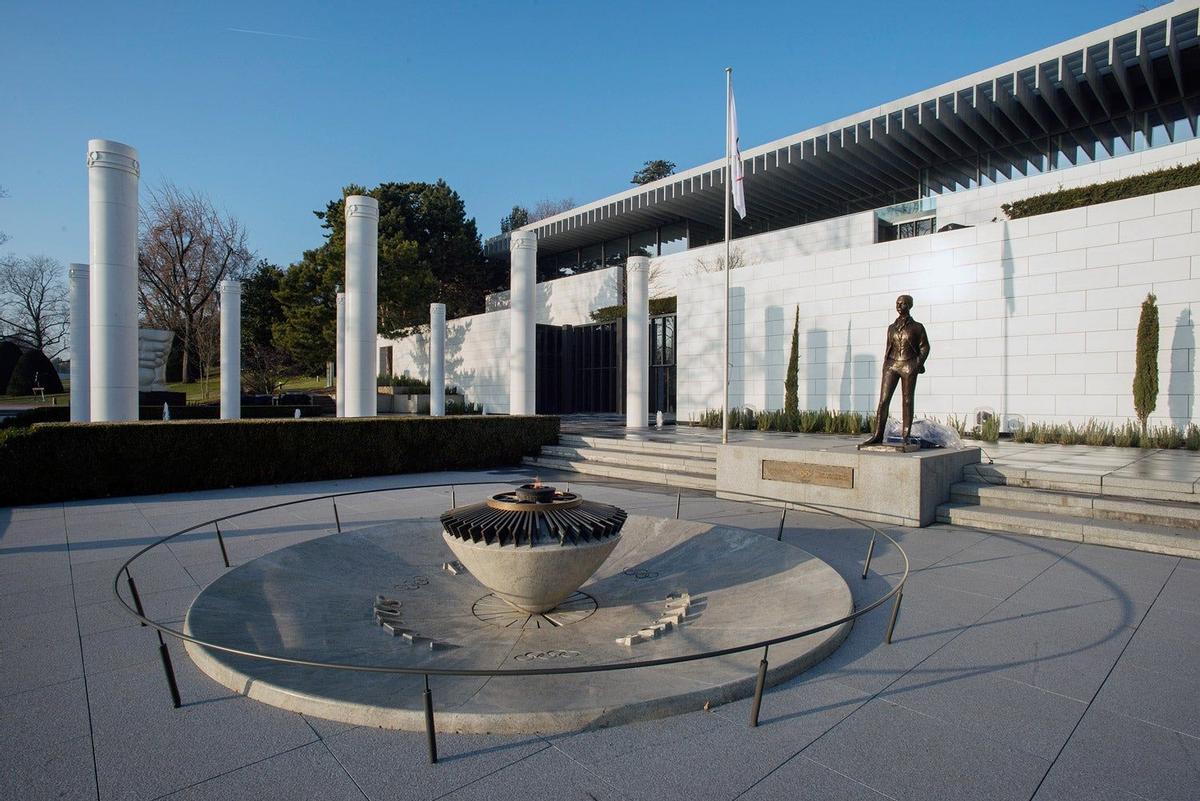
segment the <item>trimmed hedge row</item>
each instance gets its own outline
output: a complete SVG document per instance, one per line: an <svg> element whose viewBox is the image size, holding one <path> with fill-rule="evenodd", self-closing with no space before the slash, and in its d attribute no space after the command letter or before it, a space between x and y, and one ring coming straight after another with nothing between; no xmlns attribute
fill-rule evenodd
<svg viewBox="0 0 1200 801"><path fill-rule="evenodd" d="M0 419L0 430L15 427L26 427L37 423L70 422L70 409L68 405L35 407L23 410L14 415ZM280 405L276 406L243 406L241 412L244 419L271 419L294 418L297 408L301 413L301 417L316 417L327 411L324 407L313 405ZM200 406L169 406L172 421L195 420L217 420L221 417L219 405ZM139 406L139 421L162 421L162 406L144 406Z"/></svg>
<svg viewBox="0 0 1200 801"><path fill-rule="evenodd" d="M1070 189L1065 189L1033 196L1002 205L1001 209L1009 219L1016 219L1162 192L1200 185L1200 162L1155 171L1127 178Z"/></svg>
<svg viewBox="0 0 1200 801"><path fill-rule="evenodd" d="M0 431L0 507L77 499L348 478L399 473L488 468L520 463L521 457L558 440L559 418L545 416L462 416L441 418L317 418L302 420L189 421L158 424L148 422L73 424L52 423Z"/></svg>

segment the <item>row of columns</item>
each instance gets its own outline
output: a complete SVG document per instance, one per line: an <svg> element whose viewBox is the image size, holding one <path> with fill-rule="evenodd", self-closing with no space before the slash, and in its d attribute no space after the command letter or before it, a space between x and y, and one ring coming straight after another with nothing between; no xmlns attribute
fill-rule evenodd
<svg viewBox="0 0 1200 801"><path fill-rule="evenodd" d="M100 139L88 141L90 265L71 264L70 271L72 421L136 420L138 416L137 246L139 165L137 150L121 143ZM345 291L337 294L336 392L338 417L376 416L377 285L379 204L373 197L356 195L345 198ZM536 232L518 231L511 234L510 331L510 414L527 415L536 413ZM648 257L631 256L627 263L626 426L640 428L648 425L649 322ZM241 287L238 281L222 281L221 289L221 418L240 418L240 321ZM430 410L432 415L444 415L446 308L437 302L430 307Z"/></svg>

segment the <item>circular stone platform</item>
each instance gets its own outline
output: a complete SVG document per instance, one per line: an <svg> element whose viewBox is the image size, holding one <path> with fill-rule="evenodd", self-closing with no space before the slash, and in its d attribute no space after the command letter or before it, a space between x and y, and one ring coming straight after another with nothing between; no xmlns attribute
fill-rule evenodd
<svg viewBox="0 0 1200 801"><path fill-rule="evenodd" d="M468 573L453 574L441 567L451 557L435 519L408 520L320 538L278 550L229 571L202 591L189 610L184 628L191 636L230 647L289 657L339 663L437 668L508 669L630 662L723 649L791 633L848 615L854 606L850 590L835 569L803 550L748 531L702 523L630 516L617 549L586 584L559 609L540 615L512 614ZM761 652L755 652L649 668L552 676L430 677L438 730L471 733L550 733L665 716L750 696ZM187 651L206 674L231 689L276 707L352 724L412 730L423 730L422 676L297 667L210 650L188 643ZM768 682L773 684L798 674L831 653L849 632L850 623L770 648ZM616 642L662 617L671 593L690 596L689 613L680 625L649 640L626 645ZM375 621L373 607L380 595L401 602L396 636Z"/></svg>

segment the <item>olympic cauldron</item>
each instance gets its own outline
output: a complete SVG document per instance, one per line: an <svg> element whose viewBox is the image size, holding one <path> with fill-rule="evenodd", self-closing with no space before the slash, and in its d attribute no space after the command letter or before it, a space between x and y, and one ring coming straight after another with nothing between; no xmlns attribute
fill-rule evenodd
<svg viewBox="0 0 1200 801"><path fill-rule="evenodd" d="M449 510L441 516L445 542L457 558L478 581L513 607L533 614L550 611L577 590L603 563L620 541L620 531L628 515L616 506L584 500L580 495L539 484L526 484L476 503Z"/></svg>

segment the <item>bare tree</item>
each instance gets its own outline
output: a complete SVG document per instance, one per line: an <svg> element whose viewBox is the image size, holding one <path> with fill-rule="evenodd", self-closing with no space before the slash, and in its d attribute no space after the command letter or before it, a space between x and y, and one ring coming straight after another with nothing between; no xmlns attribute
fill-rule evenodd
<svg viewBox="0 0 1200 801"><path fill-rule="evenodd" d="M151 325L172 330L180 337L182 349L181 381L188 381L190 355L197 348L199 327L208 316L215 316L216 291L221 280L239 278L253 262L254 254L247 248L247 232L237 219L215 209L207 197L166 182L148 192L142 211L139 251L139 301L143 315Z"/></svg>
<svg viewBox="0 0 1200 801"><path fill-rule="evenodd" d="M0 261L0 323L4 323L16 337L52 359L65 351L69 321L67 292L64 279L65 271L62 265L54 259L43 255L35 255L23 259L12 257Z"/></svg>
<svg viewBox="0 0 1200 801"><path fill-rule="evenodd" d="M544 199L538 202L528 214L528 222L535 222L545 219L574 208L576 204L573 198L568 197L556 200Z"/></svg>
<svg viewBox="0 0 1200 801"><path fill-rule="evenodd" d="M193 336L194 348L199 366L202 385L202 396L206 401L209 397L213 368L219 366L220 336L219 305L215 303L208 303L200 310L194 322Z"/></svg>
<svg viewBox="0 0 1200 801"><path fill-rule="evenodd" d="M725 255L713 255L707 257L699 257L694 260L692 274L697 275L705 273L725 272ZM747 265L747 260L740 248L731 247L729 261L733 270L739 269Z"/></svg>

